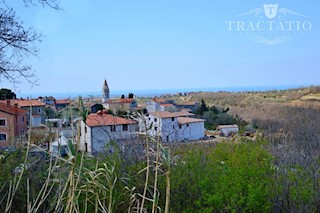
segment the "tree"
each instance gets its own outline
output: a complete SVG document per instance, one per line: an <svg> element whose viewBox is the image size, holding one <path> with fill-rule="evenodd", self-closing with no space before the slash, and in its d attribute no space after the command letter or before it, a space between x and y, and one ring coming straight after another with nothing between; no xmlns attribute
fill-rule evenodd
<svg viewBox="0 0 320 213"><path fill-rule="evenodd" d="M134 98L134 94L133 93L129 93L128 96L128 98Z"/></svg>
<svg viewBox="0 0 320 213"><path fill-rule="evenodd" d="M0 9L0 80L3 79L8 80L9 82L14 84L19 83L21 78L33 84L36 80L32 66L24 62L24 58L31 56L37 56L38 50L36 44L40 42L42 35L38 32L31 28L26 28L23 23L16 14L13 8L9 7L5 0L1 0L0 3L1 8ZM23 0L25 6L34 5L39 4L43 6L48 6L54 9L59 9L58 5L56 4L56 0Z"/></svg>
<svg viewBox="0 0 320 213"><path fill-rule="evenodd" d="M0 91L0 100L12 99L16 99L16 94L9 89L2 88Z"/></svg>
<svg viewBox="0 0 320 213"><path fill-rule="evenodd" d="M201 104L199 108L197 109L196 114L201 115L203 115L204 112L208 111L208 107L207 107L205 102L202 98L201 103Z"/></svg>

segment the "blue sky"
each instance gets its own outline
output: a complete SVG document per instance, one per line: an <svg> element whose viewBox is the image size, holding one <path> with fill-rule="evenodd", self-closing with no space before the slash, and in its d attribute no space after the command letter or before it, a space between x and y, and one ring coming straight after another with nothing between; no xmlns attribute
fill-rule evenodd
<svg viewBox="0 0 320 213"><path fill-rule="evenodd" d="M43 33L45 37L40 45L39 57L26 59L33 67L39 80L36 87L24 82L18 85L17 94L50 93L86 92L87 93L100 91L105 77L108 81L111 91L125 90L129 91L140 90L160 90L165 89L247 87L267 86L271 88L280 85L288 86L299 85L319 85L320 69L320 34L318 22L320 15L318 11L320 3L313 1L288 0L276 1L260 1L166 0L157 1L145 0L62 0L60 5L65 11L55 11L51 9L39 7L31 8L23 8L20 3L9 3L17 10L17 14L28 26L32 26ZM231 20L258 21L253 15L239 17L235 16L270 3L278 4L280 8L288 8L305 16L294 16L289 14L283 21L289 20L306 21L312 23L312 29L308 31L291 33L292 41L275 45L268 45L251 41L252 34L247 32L229 31L226 22ZM15 89L2 80L0 86Z"/></svg>

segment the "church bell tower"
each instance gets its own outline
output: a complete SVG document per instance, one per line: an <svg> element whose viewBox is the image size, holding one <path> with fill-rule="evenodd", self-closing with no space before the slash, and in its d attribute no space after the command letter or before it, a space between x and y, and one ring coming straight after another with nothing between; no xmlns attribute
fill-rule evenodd
<svg viewBox="0 0 320 213"><path fill-rule="evenodd" d="M105 79L102 89L102 103L106 103L110 98L110 94L108 85L106 79Z"/></svg>

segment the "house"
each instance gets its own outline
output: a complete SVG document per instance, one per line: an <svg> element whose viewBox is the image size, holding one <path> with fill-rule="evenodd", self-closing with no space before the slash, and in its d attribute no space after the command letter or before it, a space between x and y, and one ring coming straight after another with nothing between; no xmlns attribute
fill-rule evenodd
<svg viewBox="0 0 320 213"><path fill-rule="evenodd" d="M81 128L80 145L79 149L86 152L91 154L95 154L99 152L104 150L106 146L110 141L114 141L120 144L127 142L136 138L136 133L138 129L138 124L136 121L107 114L107 111L100 111L97 113L93 113L88 115L86 122L81 121Z"/></svg>
<svg viewBox="0 0 320 213"><path fill-rule="evenodd" d="M17 105L11 106L9 99L6 104L2 103L0 103L0 147L3 146L8 146L13 145L17 138L22 139L20 138L24 138L27 131L27 111L19 108L18 107Z"/></svg>
<svg viewBox="0 0 320 213"><path fill-rule="evenodd" d="M147 128L147 133L151 136L155 136L160 135L162 142L170 142L183 141L196 140L200 139L204 137L204 130L205 132L204 124L205 120L193 118L194 114L185 111L175 112L160 111L156 112L150 112L148 116L146 116L145 120L145 124L142 122L139 123L140 131L145 131ZM146 125L145 128L143 125Z"/></svg>
<svg viewBox="0 0 320 213"><path fill-rule="evenodd" d="M103 110L103 105L98 103L91 103L89 104L90 112L91 113L96 113L100 110Z"/></svg>
<svg viewBox="0 0 320 213"><path fill-rule="evenodd" d="M54 157L59 156L68 156L66 155L71 154L71 152L69 148L69 142L67 138L62 134L56 140L50 144L50 151Z"/></svg>
<svg viewBox="0 0 320 213"><path fill-rule="evenodd" d="M148 112L165 111L175 111L176 109L176 107L174 105L174 101L172 100L167 100L160 98L156 98L156 97L146 103L146 108Z"/></svg>
<svg viewBox="0 0 320 213"><path fill-rule="evenodd" d="M137 102L132 98L122 98L120 99L112 99L107 101L106 104L106 109L108 109L114 112L121 110L122 111L134 111L137 107Z"/></svg>
<svg viewBox="0 0 320 213"><path fill-rule="evenodd" d="M193 112L195 112L199 106L199 103L197 102L182 102L184 103L175 104L178 109L189 109Z"/></svg>
<svg viewBox="0 0 320 213"><path fill-rule="evenodd" d="M221 136L225 136L227 137L231 135L232 134L237 134L239 132L239 128L238 125L220 125L218 126L217 126L216 130L219 131Z"/></svg>
<svg viewBox="0 0 320 213"><path fill-rule="evenodd" d="M58 111L65 108L71 104L71 100L69 99L63 99L61 100L55 100L54 103L55 106Z"/></svg>
<svg viewBox="0 0 320 213"><path fill-rule="evenodd" d="M177 111L177 109L175 105L170 103L162 103L164 104L160 104L159 108L160 110L158 111L167 111L172 112Z"/></svg>
<svg viewBox="0 0 320 213"><path fill-rule="evenodd" d="M11 105L16 105L20 108L27 111L27 124L28 126L32 125L34 127L38 127L42 124L45 124L45 120L47 116L45 112L45 104L37 100L19 99L13 99L15 100L11 100Z"/></svg>
<svg viewBox="0 0 320 213"><path fill-rule="evenodd" d="M39 99L38 100L46 104L47 105L53 106L55 105L55 101L56 99L52 96L46 97L48 96L43 97L41 96L37 98Z"/></svg>

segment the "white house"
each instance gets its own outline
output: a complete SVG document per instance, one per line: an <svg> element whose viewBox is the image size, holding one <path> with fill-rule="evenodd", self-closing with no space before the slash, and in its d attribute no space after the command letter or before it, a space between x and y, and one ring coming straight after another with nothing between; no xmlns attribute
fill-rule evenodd
<svg viewBox="0 0 320 213"><path fill-rule="evenodd" d="M136 121L107 114L106 115L106 111L100 111L97 113L93 113L88 115L86 122L81 121L81 128L80 145L79 149L91 154L95 154L105 149L107 142L114 141L118 143L125 142L132 140L136 138L136 134L135 134L138 130L138 125Z"/></svg>
<svg viewBox="0 0 320 213"><path fill-rule="evenodd" d="M164 142L172 142L190 140L196 140L200 139L204 137L204 124L205 120L202 119L190 118L195 115L185 111L175 112L159 111L157 112L151 112L146 118L146 125L147 131L150 136L155 136L159 135ZM140 132L145 130L144 124L140 122Z"/></svg>
<svg viewBox="0 0 320 213"><path fill-rule="evenodd" d="M63 135L60 135L58 139L51 143L50 148L50 150L53 156L64 156L71 152L69 148L68 143L69 143L67 138Z"/></svg>
<svg viewBox="0 0 320 213"><path fill-rule="evenodd" d="M226 137L231 135L232 134L237 134L239 132L239 128L238 125L220 125L216 128L220 133L221 135L226 136Z"/></svg>
<svg viewBox="0 0 320 213"><path fill-rule="evenodd" d="M176 106L175 108L174 101L172 100L166 100L159 98L154 98L151 100L146 102L146 108L148 112L165 111L176 111Z"/></svg>

